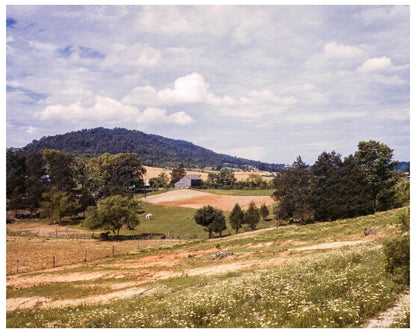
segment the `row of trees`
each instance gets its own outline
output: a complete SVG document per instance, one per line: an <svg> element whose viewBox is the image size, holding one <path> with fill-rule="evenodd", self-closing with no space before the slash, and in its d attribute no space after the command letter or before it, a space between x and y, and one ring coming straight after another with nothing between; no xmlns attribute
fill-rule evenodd
<svg viewBox="0 0 416 333"><path fill-rule="evenodd" d="M6 194L8 201L8 208L13 210L21 208L30 209L31 213L41 206L43 215L49 216L60 222L64 216L77 214L86 211L89 206L95 206L98 198L117 195L126 196L132 196L132 189L143 186L143 176L146 171L136 153L124 153L113 155L106 153L91 159L77 157L54 150L46 149L38 153L33 153L28 156L9 150L7 151L6 182Z"/></svg>
<svg viewBox="0 0 416 333"><path fill-rule="evenodd" d="M229 217L229 221L232 228L234 228L237 234L243 225L248 225L251 230L255 230L257 225L260 221L260 217L265 218L269 215L269 211L266 205L264 204L258 209L253 201L251 202L247 210L243 211L238 203L236 203ZM208 205L197 210L194 217L196 223L204 227L204 230L209 233L209 238L212 238L213 233L219 233L220 238L223 231L227 229L226 223L226 219L222 210Z"/></svg>
<svg viewBox="0 0 416 333"><path fill-rule="evenodd" d="M356 153L347 157L342 160L341 155L334 152L329 153L325 152L320 155L315 163L310 167L303 162L300 155L290 168L281 172L274 180L276 190L273 195L278 202L275 214L278 219L296 221L303 223L313 220L326 221L369 214L401 206L408 203L410 192L410 183L400 181L399 173L393 171L397 162L393 162L393 150L386 145L372 140L367 142L360 142Z"/></svg>

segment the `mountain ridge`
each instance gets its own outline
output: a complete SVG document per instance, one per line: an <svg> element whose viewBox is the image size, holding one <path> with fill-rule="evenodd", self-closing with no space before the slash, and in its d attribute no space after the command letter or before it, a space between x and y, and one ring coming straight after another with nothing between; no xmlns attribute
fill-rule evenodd
<svg viewBox="0 0 416 333"><path fill-rule="evenodd" d="M161 167L172 166L183 163L185 167L204 167L209 166L217 168L223 166L244 168L249 166L254 167L260 170L276 172L284 168L284 164L267 163L218 153L194 144L188 141L168 138L159 135L149 134L136 130L131 130L123 128L115 128L111 129L100 127L80 130L52 136L43 137L39 140L35 140L21 149L24 154L28 154L46 149L55 149L66 153L90 157L100 155L107 152L111 154L124 153L137 153L144 164L150 166L157 166Z"/></svg>

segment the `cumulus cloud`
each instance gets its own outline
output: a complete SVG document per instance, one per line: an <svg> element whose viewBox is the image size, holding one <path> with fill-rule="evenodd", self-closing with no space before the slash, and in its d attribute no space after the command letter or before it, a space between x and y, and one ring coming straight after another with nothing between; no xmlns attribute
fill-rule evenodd
<svg viewBox="0 0 416 333"><path fill-rule="evenodd" d="M150 107L145 109L138 117L136 120L139 125L144 125L148 126L154 124L158 125L162 124L166 124L187 125L195 121L194 119L182 111L174 113L170 115L167 114L166 110L157 108Z"/></svg>
<svg viewBox="0 0 416 333"><path fill-rule="evenodd" d="M96 96L93 105L89 106L84 106L82 101L77 101L67 106L60 104L48 106L38 114L41 120L54 119L58 119L73 123L82 120L88 119L92 121L103 121L111 119L125 119L123 120L134 119L139 114L139 110L133 106L125 105L111 98L100 96Z"/></svg>
<svg viewBox="0 0 416 333"><path fill-rule="evenodd" d="M157 92L157 96L158 100L160 100L162 104L175 103L201 103L206 102L209 96L208 89L209 85L205 81L203 77L197 73L192 73L192 74L181 77L175 80L173 89L169 88Z"/></svg>
<svg viewBox="0 0 416 333"><path fill-rule="evenodd" d="M105 125L111 126L116 123L129 127L136 122L139 126L148 128L154 126L169 124L184 126L194 122L194 119L183 111L180 111L169 115L166 110L150 107L141 112L135 107L130 105L126 105L114 99L101 96L94 96L92 104L90 100L87 104L84 100L79 100L71 104L67 105L60 104L50 105L37 114L41 120L56 120L76 124L89 124L90 126Z"/></svg>
<svg viewBox="0 0 416 333"><path fill-rule="evenodd" d="M369 59L362 64L357 70L362 73L377 72L383 71L387 69L391 66L392 63L390 58L384 56L382 57Z"/></svg>
<svg viewBox="0 0 416 333"><path fill-rule="evenodd" d="M210 85L204 79L202 75L194 73L181 77L177 78L174 83L172 88L163 89L158 91L154 87L148 86L135 88L128 94L121 99L123 103L134 105L168 105L183 104L202 103L211 105L224 106L259 105L263 104L276 103L283 105L292 105L298 100L293 96L288 96L280 97L275 94L269 89L250 91L247 96L239 97L232 97L227 95L223 96L218 96L209 91Z"/></svg>

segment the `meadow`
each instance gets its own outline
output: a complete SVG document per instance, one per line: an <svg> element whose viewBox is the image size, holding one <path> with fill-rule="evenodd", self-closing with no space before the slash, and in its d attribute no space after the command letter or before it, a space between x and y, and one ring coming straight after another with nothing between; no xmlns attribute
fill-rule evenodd
<svg viewBox="0 0 416 333"><path fill-rule="evenodd" d="M357 218L300 226L292 225L268 228L215 239L190 239L179 242L132 250L127 253L25 273L7 275L7 327L145 327L149 328L178 327L333 327L364 327L371 318L393 306L402 293L409 291L404 286L394 282L384 269L383 240L400 234L399 220L407 207ZM28 238L14 235L29 247L44 236ZM364 236L365 228L380 230L372 235ZM220 250L231 255L218 259L213 259ZM395 327L409 324L394 321L388 325ZM79 240L70 239L74 247L79 247Z"/></svg>

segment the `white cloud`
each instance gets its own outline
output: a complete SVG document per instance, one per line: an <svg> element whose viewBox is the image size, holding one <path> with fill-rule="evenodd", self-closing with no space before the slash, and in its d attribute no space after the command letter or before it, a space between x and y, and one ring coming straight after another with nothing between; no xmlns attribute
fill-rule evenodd
<svg viewBox="0 0 416 333"><path fill-rule="evenodd" d="M47 107L37 115L43 120L52 119L57 119L72 123L75 123L81 120L89 120L92 124L96 121L102 121L114 119L125 120L130 120L135 118L139 114L139 110L133 106L125 105L111 98L96 95L94 104L90 106L84 106L81 100L67 106L60 104L47 106Z"/></svg>
<svg viewBox="0 0 416 333"><path fill-rule="evenodd" d="M353 46L347 46L340 44L335 43L337 42L331 42L333 43L329 43L324 46L324 52L328 57L341 58L350 58L358 56L363 52L358 48Z"/></svg>
<svg viewBox="0 0 416 333"><path fill-rule="evenodd" d="M199 73L194 73L181 77L175 80L173 87L157 91L154 87L148 86L135 88L122 98L123 103L134 105L169 105L182 104L201 103L220 106L263 105L261 104L277 103L281 105L291 105L297 102L296 96L288 96L280 97L275 95L272 91L267 89L261 90L253 90L246 96L240 97L218 96L209 91L210 86Z"/></svg>
<svg viewBox="0 0 416 333"><path fill-rule="evenodd" d="M168 88L160 91L156 94L159 101L163 104L197 103L201 103L206 102L209 96L208 89L209 85L205 82L203 77L197 73L193 73L183 77L181 77L175 80L173 89Z"/></svg>
<svg viewBox="0 0 416 333"><path fill-rule="evenodd" d="M392 63L390 58L384 56L382 57L376 58L372 58L364 62L357 70L357 71L365 73L374 72L378 72L383 71L389 68L390 67Z"/></svg>
<svg viewBox="0 0 416 333"><path fill-rule="evenodd" d="M195 121L188 115L182 111L174 113L170 115L167 114L166 110L157 108L150 107L145 109L137 118L136 120L139 126L143 126L147 127L151 125L170 124L182 125L187 125Z"/></svg>

